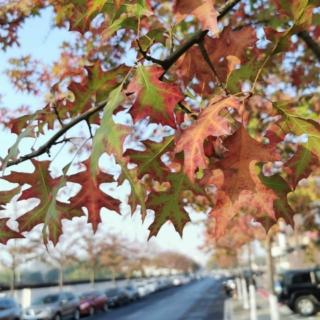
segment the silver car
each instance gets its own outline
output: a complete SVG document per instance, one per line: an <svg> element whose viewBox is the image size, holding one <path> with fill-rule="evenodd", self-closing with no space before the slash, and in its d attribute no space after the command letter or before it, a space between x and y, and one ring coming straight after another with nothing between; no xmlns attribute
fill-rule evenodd
<svg viewBox="0 0 320 320"><path fill-rule="evenodd" d="M0 298L0 320L20 320L21 318L21 311L20 306L16 303L14 299L7 297L2 297L4 298Z"/></svg>
<svg viewBox="0 0 320 320"><path fill-rule="evenodd" d="M67 318L71 318L77 320L81 319L80 318L79 301L74 294L67 292L63 292L55 294L50 294L40 298L34 301L30 307L24 310L22 320L61 320Z"/></svg>

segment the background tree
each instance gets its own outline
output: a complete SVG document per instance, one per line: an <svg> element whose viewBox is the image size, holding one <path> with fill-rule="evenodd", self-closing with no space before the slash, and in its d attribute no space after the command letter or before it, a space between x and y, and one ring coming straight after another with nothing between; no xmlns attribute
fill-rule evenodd
<svg viewBox="0 0 320 320"><path fill-rule="evenodd" d="M12 239L2 250L1 259L1 263L4 267L10 271L10 290L11 294L14 294L16 287L20 277L18 276L21 268L24 264L36 259L38 257L36 248L32 243L25 239Z"/></svg>

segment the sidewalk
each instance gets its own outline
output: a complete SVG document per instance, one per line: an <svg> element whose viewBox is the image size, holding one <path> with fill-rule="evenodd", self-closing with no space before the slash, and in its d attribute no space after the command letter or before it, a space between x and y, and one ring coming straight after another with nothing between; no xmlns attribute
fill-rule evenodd
<svg viewBox="0 0 320 320"><path fill-rule="evenodd" d="M269 307L268 297L267 293L263 290L257 290L256 300L257 304L257 320L270 320ZM231 314L230 319L237 320L250 320L250 310L244 310L242 301L237 300L237 298L233 298L230 303L231 303ZM304 319L313 320L320 320L320 313L315 316L306 318L293 313L287 306L279 304L279 312L280 320L300 320Z"/></svg>

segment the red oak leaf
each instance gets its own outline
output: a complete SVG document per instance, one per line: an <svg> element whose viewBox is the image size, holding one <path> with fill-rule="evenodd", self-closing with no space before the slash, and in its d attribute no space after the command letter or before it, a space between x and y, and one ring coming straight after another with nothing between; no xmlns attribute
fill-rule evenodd
<svg viewBox="0 0 320 320"><path fill-rule="evenodd" d="M174 110L178 102L180 102L184 98L178 86L158 80L163 73L163 69L158 67L151 67L147 68L140 66L137 70L136 77L132 80L127 89L128 92L137 94L136 100L130 112L134 120L136 121L150 116L151 120L164 125L168 125L172 127L176 127Z"/></svg>
<svg viewBox="0 0 320 320"><path fill-rule="evenodd" d="M232 201L236 200L241 191L246 190L250 191L255 190L255 183L251 177L250 168L251 163L258 162L266 162L280 160L280 154L277 152L275 144L262 144L250 137L245 128L242 125L235 133L224 141L224 145L227 150L224 155L223 159L217 162L215 166L221 169L224 175L224 182L222 188L229 196Z"/></svg>
<svg viewBox="0 0 320 320"><path fill-rule="evenodd" d="M83 163L85 167L85 170L77 173L68 177L68 181L80 184L81 188L79 192L74 196L70 200L70 208L81 210L84 206L88 211L88 221L92 223L93 229L96 231L99 223L101 222L100 211L103 208L105 208L119 212L120 201L108 195L102 191L100 187L102 183L108 183L114 181L112 176L108 174L101 171L95 176L92 175L90 169L90 160L87 160Z"/></svg>
<svg viewBox="0 0 320 320"><path fill-rule="evenodd" d="M24 183L30 185L28 189L23 190L18 200L25 200L36 199L40 200L38 205L21 216L17 220L19 224L19 230L24 231L29 231L38 224L44 223L49 228L49 239L56 243L61 235L62 229L61 219L69 219L81 215L81 211L75 210L71 208L65 203L56 200L57 192L64 185L64 177L52 178L49 171L50 161L43 161L31 160L35 169L33 173L13 172L4 178L11 183Z"/></svg>
<svg viewBox="0 0 320 320"><path fill-rule="evenodd" d="M22 238L24 238L21 234L11 229L7 226L7 221L10 219L8 218L1 218L0 221L0 243L5 244L11 239Z"/></svg>

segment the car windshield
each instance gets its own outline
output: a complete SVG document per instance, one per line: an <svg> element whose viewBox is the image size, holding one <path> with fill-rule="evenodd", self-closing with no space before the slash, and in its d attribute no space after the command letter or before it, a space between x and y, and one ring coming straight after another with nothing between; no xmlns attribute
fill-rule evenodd
<svg viewBox="0 0 320 320"><path fill-rule="evenodd" d="M57 302L59 299L59 295L47 295L47 296L36 299L33 303L34 305L49 304Z"/></svg>
<svg viewBox="0 0 320 320"><path fill-rule="evenodd" d="M80 295L80 299L88 299L93 298L97 296L96 292L85 292L87 293L83 293Z"/></svg>
<svg viewBox="0 0 320 320"><path fill-rule="evenodd" d="M107 294L110 295L114 295L118 294L119 290L117 289L109 289L108 291L107 289Z"/></svg>

